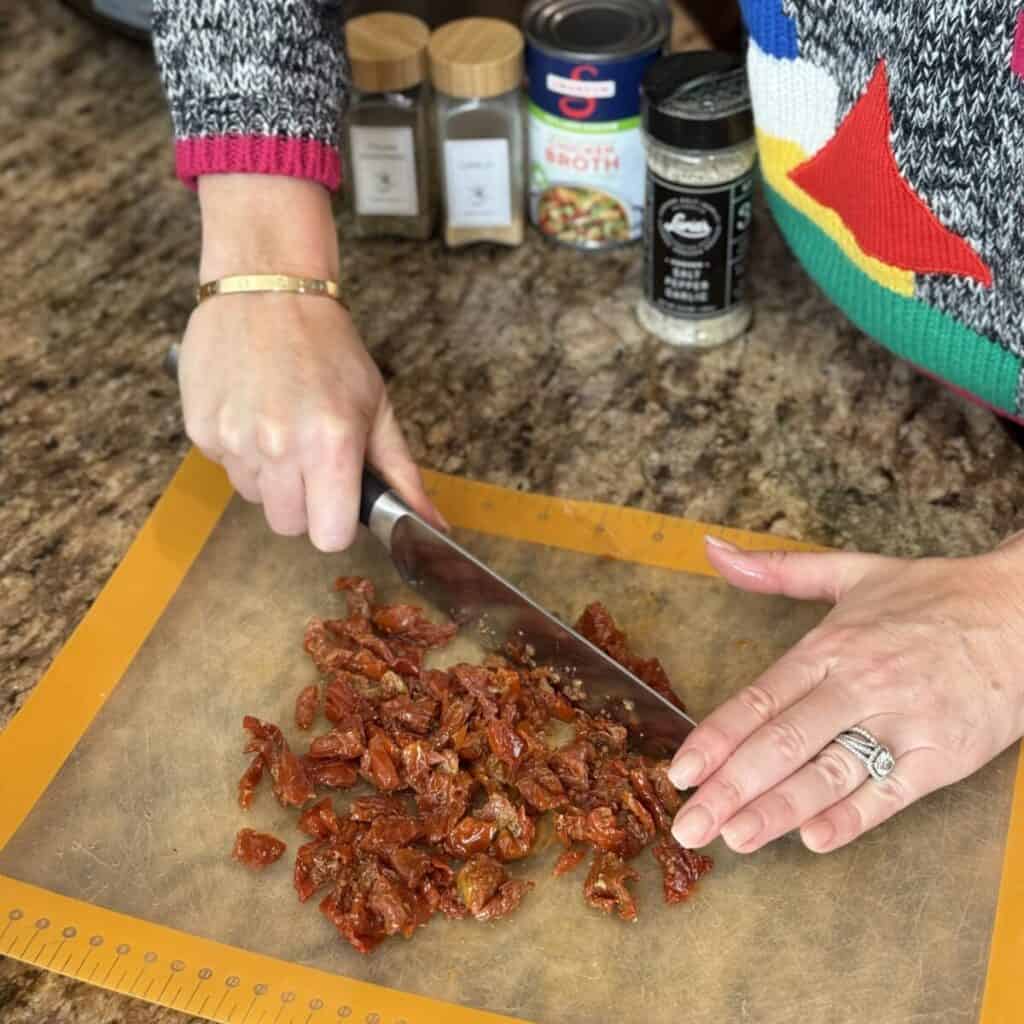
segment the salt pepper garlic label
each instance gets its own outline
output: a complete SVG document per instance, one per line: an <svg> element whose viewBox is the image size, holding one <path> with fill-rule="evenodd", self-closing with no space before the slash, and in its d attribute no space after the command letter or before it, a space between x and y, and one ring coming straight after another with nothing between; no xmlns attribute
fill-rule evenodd
<svg viewBox="0 0 1024 1024"><path fill-rule="evenodd" d="M647 297L655 307L671 316L694 318L715 317L734 308L745 300L746 260L752 216L753 174L752 170L731 182L703 187L691 184L681 185L650 172L648 176L646 217L649 227L645 256L645 284Z"/></svg>

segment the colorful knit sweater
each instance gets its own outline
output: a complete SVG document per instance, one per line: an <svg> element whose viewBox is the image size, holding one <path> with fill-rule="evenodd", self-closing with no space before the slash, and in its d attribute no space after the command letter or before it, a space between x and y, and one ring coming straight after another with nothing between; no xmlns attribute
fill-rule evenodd
<svg viewBox="0 0 1024 1024"><path fill-rule="evenodd" d="M1024 0L740 0L751 39L748 62L766 193L783 234L810 274L855 323L898 355L1007 415L1024 419L1024 221L1020 211L1024 174ZM190 183L200 174L231 171L290 174L335 187L340 179L338 132L347 90L339 3L328 0L156 0L153 37L176 129L178 174Z"/></svg>

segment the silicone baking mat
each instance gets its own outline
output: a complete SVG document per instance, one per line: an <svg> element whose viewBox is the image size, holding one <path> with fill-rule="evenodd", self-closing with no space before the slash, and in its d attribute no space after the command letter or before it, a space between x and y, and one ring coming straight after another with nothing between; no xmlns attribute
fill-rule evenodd
<svg viewBox="0 0 1024 1024"><path fill-rule="evenodd" d="M631 927L586 908L579 893L583 875L549 878L556 846L542 834L537 857L515 868L538 882L516 916L493 925L435 920L410 941L392 940L367 959L340 942L313 905L298 905L290 885L289 856L258 878L229 861L233 833L244 824L273 831L297 848L293 819L262 791L247 816L235 805L244 712L279 721L289 734L294 694L315 675L300 645L307 617L334 614L341 604L329 585L341 573L371 573L386 600L403 593L382 549L367 535L345 556L320 556L306 542L269 537L258 510L233 499L220 470L190 454L120 568L0 743L0 952L212 1020L309 1024L347 1018L372 1024L515 1019L557 1024L612 1020L719 1022L971 1021L1018 1022L1016 973L1024 941L1024 848L1019 805L1008 834L1016 754L1008 753L968 781L922 802L847 850L817 858L789 839L750 859L715 845L716 869L687 906L665 908L654 862L640 860L640 923ZM660 655L698 718L754 676L819 620L821 607L735 593L710 575L701 551L702 525L618 508L537 497L431 474L427 482L462 542L566 619L594 597L606 601L643 651ZM751 546L780 546L776 538L713 530Z"/></svg>

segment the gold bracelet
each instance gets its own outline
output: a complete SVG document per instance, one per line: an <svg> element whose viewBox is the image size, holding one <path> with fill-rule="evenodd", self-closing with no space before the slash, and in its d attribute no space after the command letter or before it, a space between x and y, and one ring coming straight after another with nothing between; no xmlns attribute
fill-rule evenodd
<svg viewBox="0 0 1024 1024"><path fill-rule="evenodd" d="M196 294L197 304L216 295L247 293L283 293L306 294L330 298L345 306L339 285L336 281L277 274L258 274L229 276L202 284L198 288Z"/></svg>

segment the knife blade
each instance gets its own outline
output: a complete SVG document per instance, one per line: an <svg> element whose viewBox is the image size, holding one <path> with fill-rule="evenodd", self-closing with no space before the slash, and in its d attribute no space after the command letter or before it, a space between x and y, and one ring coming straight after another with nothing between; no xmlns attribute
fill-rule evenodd
<svg viewBox="0 0 1024 1024"><path fill-rule="evenodd" d="M402 580L465 630L472 630L478 643L489 652L501 653L509 641L530 646L535 664L549 666L572 679L581 704L590 713L607 713L629 728L634 745L651 757L669 757L695 726L692 719L622 666L492 570L449 537L420 518L367 466L362 475L359 520L386 548ZM176 344L165 356L165 372L176 376L178 349Z"/></svg>
<svg viewBox="0 0 1024 1024"><path fill-rule="evenodd" d="M431 526L409 508L370 469L363 470L360 520L387 549L402 579L457 624L489 652L501 653L509 641L530 645L535 663L549 666L572 679L585 711L610 714L629 728L635 746L653 757L670 756L694 726L693 720L618 663L469 553L451 538Z"/></svg>

